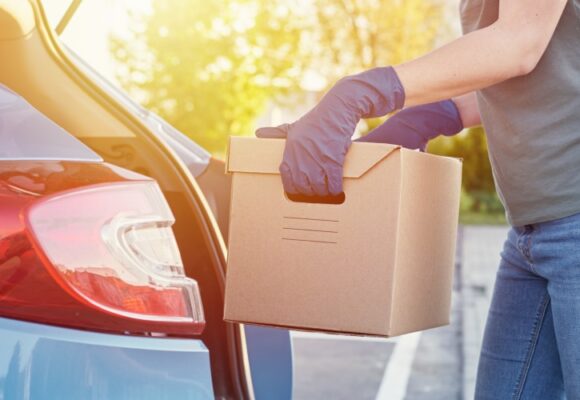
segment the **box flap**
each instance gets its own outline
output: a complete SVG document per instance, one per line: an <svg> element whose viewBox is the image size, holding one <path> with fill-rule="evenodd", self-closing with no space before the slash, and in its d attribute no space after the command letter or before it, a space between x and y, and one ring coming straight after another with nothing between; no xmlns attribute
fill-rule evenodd
<svg viewBox="0 0 580 400"><path fill-rule="evenodd" d="M232 136L230 138L226 168L228 172L236 172L278 174L278 168L282 160L285 142L283 139L270 139ZM361 176L394 151L399 149L399 146L378 143L354 142L348 151L344 167L344 178L357 178Z"/></svg>

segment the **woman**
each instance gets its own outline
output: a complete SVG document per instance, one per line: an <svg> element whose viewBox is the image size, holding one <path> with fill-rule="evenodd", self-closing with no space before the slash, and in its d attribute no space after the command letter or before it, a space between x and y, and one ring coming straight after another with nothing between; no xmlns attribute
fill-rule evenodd
<svg viewBox="0 0 580 400"><path fill-rule="evenodd" d="M258 137L287 137L283 161L279 167L286 192L321 196L341 194L342 190L342 166L356 125L361 118L381 116L406 107L361 140L395 143L414 148L423 148L429 139L441 134L452 135L467 127L483 123L488 136L489 153L497 189L512 227L505 243L482 347L476 387L476 399L580 399L580 0L462 0L461 7L464 36L418 59L397 66L377 68L341 79L311 111L293 123L274 128L261 128L257 132Z"/></svg>

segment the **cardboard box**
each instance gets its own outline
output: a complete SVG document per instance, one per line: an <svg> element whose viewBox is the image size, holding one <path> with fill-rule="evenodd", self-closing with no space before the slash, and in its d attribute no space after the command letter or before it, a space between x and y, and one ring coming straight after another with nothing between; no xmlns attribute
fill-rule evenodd
<svg viewBox="0 0 580 400"><path fill-rule="evenodd" d="M448 324L449 322L460 192L461 160L432 155L385 144L353 143L347 155L344 170L345 201L341 204L316 204L290 201L285 195L278 170L285 144L284 140L231 137L226 170L233 174L229 238L229 248L224 317L229 321L340 333L391 336Z"/></svg>

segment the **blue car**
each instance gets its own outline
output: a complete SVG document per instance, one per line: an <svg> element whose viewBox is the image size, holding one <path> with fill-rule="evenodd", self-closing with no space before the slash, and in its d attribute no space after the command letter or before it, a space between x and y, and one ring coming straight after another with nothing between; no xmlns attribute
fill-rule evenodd
<svg viewBox="0 0 580 400"><path fill-rule="evenodd" d="M229 182L223 164L156 115L141 108L87 66L58 40L38 0L0 2L0 399L285 399L292 397L292 351L288 331L227 323L223 321L224 280L226 271Z"/></svg>

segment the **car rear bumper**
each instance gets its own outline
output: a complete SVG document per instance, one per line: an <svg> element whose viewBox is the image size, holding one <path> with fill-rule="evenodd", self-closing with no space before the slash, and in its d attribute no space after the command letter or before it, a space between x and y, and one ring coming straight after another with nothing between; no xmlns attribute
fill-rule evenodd
<svg viewBox="0 0 580 400"><path fill-rule="evenodd" d="M213 399L209 353L202 341L190 339L154 338L116 335L68 329L8 319L0 318L0 399L141 399Z"/></svg>

